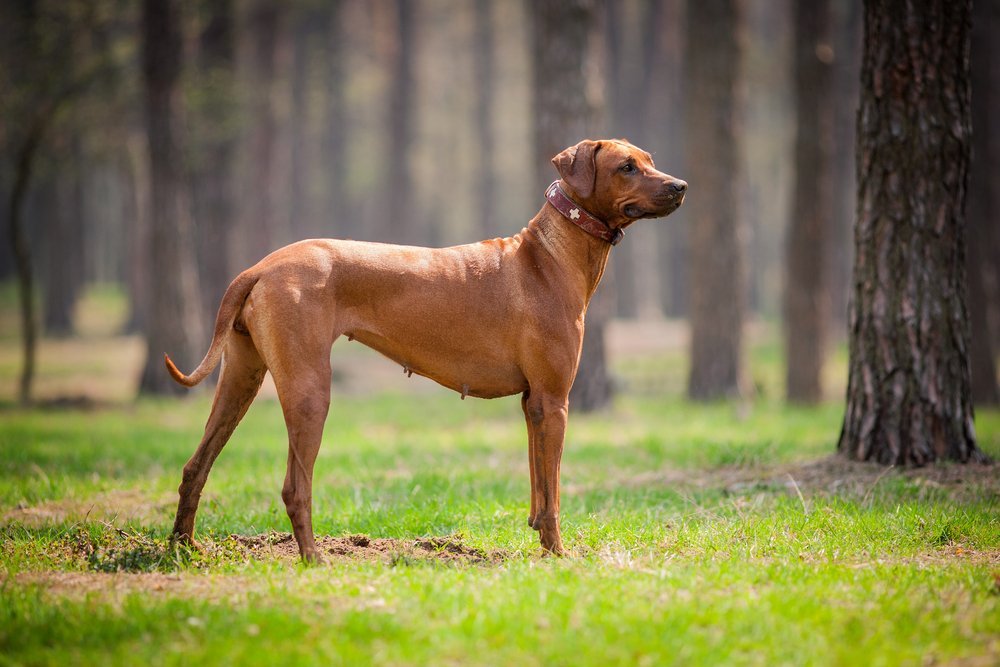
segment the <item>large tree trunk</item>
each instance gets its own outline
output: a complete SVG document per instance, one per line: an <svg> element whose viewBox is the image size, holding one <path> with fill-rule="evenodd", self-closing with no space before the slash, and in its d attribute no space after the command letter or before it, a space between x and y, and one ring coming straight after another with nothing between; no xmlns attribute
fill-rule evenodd
<svg viewBox="0 0 1000 667"><path fill-rule="evenodd" d="M178 394L184 390L170 378L163 366L163 354L167 352L182 366L192 367L204 353L194 242L194 229L182 165L180 118L181 104L179 83L182 55L182 20L179 0L144 0L142 15L142 51L151 183L151 228L146 270L152 275L146 335L148 350L140 384L141 394Z"/></svg>
<svg viewBox="0 0 1000 667"><path fill-rule="evenodd" d="M785 249L784 324L786 359L786 394L789 401L800 403L815 403L822 399L822 371L826 350L826 338L829 322L828 263L833 192L832 133L833 129L832 70L833 51L831 46L829 3L825 0L793 3L794 23L794 72L796 112L795 171L792 207Z"/></svg>
<svg viewBox="0 0 1000 667"><path fill-rule="evenodd" d="M993 333L1000 324L1000 252L1000 195L997 191L997 179L1000 174L1000 155L996 154L997 139L994 135L1000 130L1000 106L993 103L1000 95L991 85L1000 66L994 54L996 34L991 31L1000 19L1000 0L976 0L974 4L971 53L973 145L967 212L968 242L967 272L969 288L971 385L973 403L979 406L1000 404L1000 388L997 381L996 364L997 350Z"/></svg>
<svg viewBox="0 0 1000 667"><path fill-rule="evenodd" d="M914 4L900 0L865 0L861 106L858 113L858 211L855 232L854 284L850 309L850 354L846 412L838 448L847 458L916 466L943 459L965 462L986 460L976 445L970 390L965 273L964 205L970 153L970 105L969 62L970 0L936 0Z"/></svg>
<svg viewBox="0 0 1000 667"><path fill-rule="evenodd" d="M199 152L193 184L198 230L198 262L203 300L203 321L213 323L222 296L239 268L233 248L235 240L235 209L236 205L234 167L237 144L238 105L234 75L236 63L235 20L232 0L207 0L202 4L205 14L199 38L198 65L201 103L194 123L199 139Z"/></svg>
<svg viewBox="0 0 1000 667"><path fill-rule="evenodd" d="M532 51L534 66L533 95L534 138L537 187L540 199L544 189L556 175L550 159L567 147L589 136L593 121L594 106L587 96L586 56L594 19L594 4L588 0L538 0L530 5L532 13ZM609 404L612 390L605 359L604 328L611 309L601 304L601 299L607 299L609 284L599 288L587 313L585 335L578 373L570 397L571 410L594 410Z"/></svg>
<svg viewBox="0 0 1000 667"><path fill-rule="evenodd" d="M689 88L686 97L686 146L689 182L693 184L687 204L691 228L691 367L688 383L688 397L697 400L708 400L741 395L743 382L743 325L746 299L745 252L739 201L741 140L737 92L741 60L740 35L743 9L740 0L706 0L688 12L686 57Z"/></svg>

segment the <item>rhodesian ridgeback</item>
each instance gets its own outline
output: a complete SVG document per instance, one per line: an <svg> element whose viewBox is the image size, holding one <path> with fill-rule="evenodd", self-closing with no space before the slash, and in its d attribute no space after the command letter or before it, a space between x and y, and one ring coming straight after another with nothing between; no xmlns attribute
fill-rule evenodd
<svg viewBox="0 0 1000 667"><path fill-rule="evenodd" d="M546 203L525 228L511 237L439 249L339 240L306 240L281 248L240 274L227 289L220 306L210 347L200 365L187 377L165 356L166 367L176 381L190 388L201 381L225 359L202 442L184 468L173 535L192 544L198 502L212 465L257 394L266 370L273 376L287 428L290 446L282 495L303 560L321 561L312 529L312 479L331 393L330 347L340 336L359 341L403 366L465 396L492 398L520 394L527 426L531 493L528 524L539 533L542 548L557 555L564 553L559 524L561 458L568 414L568 396L579 365L587 306L605 270L611 248L622 238L624 229L639 219L666 216L682 204L687 183L656 170L650 154L622 140L585 140L551 159L561 178L546 190Z"/></svg>

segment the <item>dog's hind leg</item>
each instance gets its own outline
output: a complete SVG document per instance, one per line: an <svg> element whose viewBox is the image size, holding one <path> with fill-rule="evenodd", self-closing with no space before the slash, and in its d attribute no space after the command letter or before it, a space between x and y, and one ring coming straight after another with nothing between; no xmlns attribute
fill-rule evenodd
<svg viewBox="0 0 1000 667"><path fill-rule="evenodd" d="M286 476L282 490L282 495L302 559L309 562L322 562L315 544L312 523L312 484L314 465L320 448L323 430L330 403L331 373L329 362L329 345L322 351L312 355L299 348L301 355L283 357L284 363L271 368L276 383L289 437L289 446Z"/></svg>
<svg viewBox="0 0 1000 667"><path fill-rule="evenodd" d="M179 488L179 504L173 530L174 539L192 543L196 513L202 491L213 463L225 445L257 394L266 371L266 367L249 336L232 333L227 340L222 371L202 440L195 452L184 467L182 481Z"/></svg>

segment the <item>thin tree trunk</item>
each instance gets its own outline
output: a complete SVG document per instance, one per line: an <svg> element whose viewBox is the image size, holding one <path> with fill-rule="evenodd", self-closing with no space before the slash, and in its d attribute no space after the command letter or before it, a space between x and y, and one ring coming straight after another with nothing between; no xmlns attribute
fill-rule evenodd
<svg viewBox="0 0 1000 667"><path fill-rule="evenodd" d="M146 336L148 348L139 388L141 394L179 394L184 390L170 378L163 366L163 354L168 353L183 367L192 367L204 352L193 225L186 182L182 172L182 160L180 120L181 104L179 83L182 58L182 21L180 0L144 0L142 15L142 57L145 87L151 185L151 231L147 257L147 269L152 277Z"/></svg>
<svg viewBox="0 0 1000 667"><path fill-rule="evenodd" d="M328 4L327 33L324 41L326 85L325 91L326 111L324 138L325 151L324 160L325 170L328 185L327 192L326 209L329 213L316 233L320 236L345 236L349 222L355 218L356 212L346 187L347 173L346 167L347 155L348 118L345 91L346 75L344 42L346 38L343 1L338 0Z"/></svg>
<svg viewBox="0 0 1000 667"><path fill-rule="evenodd" d="M861 0L832 3L831 8L834 18L834 68L832 85L836 102L833 106L834 122L834 190L830 235L830 251L828 260L831 310L831 329L836 332L838 339L846 338L848 305L851 279L852 249L851 236L853 227L857 189L855 179L855 116L858 103L861 42Z"/></svg>
<svg viewBox="0 0 1000 667"><path fill-rule="evenodd" d="M193 189L197 214L199 271L203 301L203 322L213 323L222 295L239 268L233 248L235 244L235 213L236 203L234 170L237 146L237 109L234 73L236 65L235 20L232 0L211 0L204 3L205 17L199 40L198 65L202 102L195 124L199 130L201 159L197 163Z"/></svg>
<svg viewBox="0 0 1000 667"><path fill-rule="evenodd" d="M822 370L826 352L826 339L829 322L828 259L832 219L833 193L832 133L833 129L832 69L833 52L830 40L830 14L827 0L793 3L795 43L794 57L796 118L795 157L795 175L791 215L785 249L784 324L786 359L786 394L789 401L809 404L822 399Z"/></svg>
<svg viewBox="0 0 1000 667"><path fill-rule="evenodd" d="M410 159L414 145L414 122L415 34L414 0L395 0L396 40L390 66L391 80L389 95L389 137L387 161L387 175L389 186L385 191L388 198L388 216L380 240L416 244L422 240L421 225L418 212L414 210L413 181L410 165Z"/></svg>
<svg viewBox="0 0 1000 667"><path fill-rule="evenodd" d="M916 4L900 0L865 0L861 106L858 113L858 211L855 232L854 284L850 310L850 354L846 412L838 448L847 458L899 465L920 465L944 459L967 462L987 459L976 446L970 390L968 313L966 308L964 207L970 152L970 101L969 64L970 0L937 0Z"/></svg>
<svg viewBox="0 0 1000 667"><path fill-rule="evenodd" d="M740 0L706 0L687 16L687 70L690 88L686 97L686 140L688 171L692 190L687 202L691 231L691 365L687 395L694 400L709 400L743 395L743 326L746 300L745 251L739 201L741 138L737 90L740 66L740 36L743 9Z"/></svg>
<svg viewBox="0 0 1000 667"><path fill-rule="evenodd" d="M474 77L476 89L475 122L479 156L476 189L478 228L477 232L481 237L486 238L494 235L495 203L494 199L495 165L496 160L493 134L494 74L495 67L492 8L494 0L476 0L475 15Z"/></svg>
<svg viewBox="0 0 1000 667"><path fill-rule="evenodd" d="M27 235L23 226L24 201L31 178L39 145L51 118L51 113L43 112L29 130L17 154L14 181L9 202L8 217L10 225L9 236L14 257L18 287L21 322L23 363L18 385L18 400L21 405L28 405L31 401L31 390L34 377L37 340L37 330L34 282L31 251Z"/></svg>
<svg viewBox="0 0 1000 667"><path fill-rule="evenodd" d="M248 144L249 190L244 198L248 205L240 212L245 221L245 255L239 264L243 266L255 263L275 249L279 225L276 218L278 131L275 82L278 63L279 36L285 16L285 8L279 0L256 0L249 14L248 36L252 41L250 62L252 67L249 77L251 82Z"/></svg>

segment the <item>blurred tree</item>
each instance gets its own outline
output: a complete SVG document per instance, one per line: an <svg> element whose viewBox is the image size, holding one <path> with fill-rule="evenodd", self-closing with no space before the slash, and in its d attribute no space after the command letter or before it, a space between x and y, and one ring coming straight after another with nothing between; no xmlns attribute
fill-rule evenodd
<svg viewBox="0 0 1000 667"><path fill-rule="evenodd" d="M192 191L197 229L198 262L204 322L214 322L217 309L225 290L240 268L233 251L235 239L236 207L234 166L238 142L240 111L235 81L236 51L236 25L232 0L203 0L198 4L199 16L196 65L190 105L193 111L190 115L195 157L192 162Z"/></svg>
<svg viewBox="0 0 1000 667"><path fill-rule="evenodd" d="M856 111L858 106L862 16L861 0L841 0L830 5L833 21L833 41L834 57L832 81L833 90L834 140L833 154L834 166L834 188L828 262L831 311L831 330L838 340L846 338L848 305L851 279L852 249L851 237L856 209L855 150Z"/></svg>
<svg viewBox="0 0 1000 667"><path fill-rule="evenodd" d="M45 177L49 192L40 203L43 214L40 221L44 230L42 283L43 307L43 331L47 336L66 337L73 333L73 319L76 304L84 284L84 267L86 212L84 186L84 164L81 132L76 132L68 140L69 159Z"/></svg>
<svg viewBox="0 0 1000 667"><path fill-rule="evenodd" d="M652 94L646 111L651 137L651 149L660 169L684 179L688 176L684 155L684 140L683 103L686 78L684 58L686 50L685 11L686 2L682 0L666 0L659 24L654 26L657 36L656 61L648 66L656 75L652 82ZM660 267L660 295L663 312L672 317L687 317L689 312L690 235L689 208L685 206L672 215L665 229L660 230L658 247Z"/></svg>
<svg viewBox="0 0 1000 667"><path fill-rule="evenodd" d="M475 90L475 123L479 157L477 171L476 196L477 202L475 213L478 219L477 235L486 238L493 234L495 215L494 183L496 176L493 131L493 92L495 84L495 66L492 10L494 0L475 0L475 33L473 59Z"/></svg>
<svg viewBox="0 0 1000 667"><path fill-rule="evenodd" d="M944 459L966 462L987 460L976 444L970 391L968 312L966 308L964 204L970 152L969 44L971 0L935 0L917 4L901 0L865 0L861 105L858 115L858 214L855 230L854 286L850 310L850 354L846 412L838 448L847 458L899 465L920 465Z"/></svg>
<svg viewBox="0 0 1000 667"><path fill-rule="evenodd" d="M633 143L646 149L650 148L647 109L652 87L659 36L662 28L662 17L665 12L665 0L644 0L640 2L603 2L603 23L607 57L605 69L606 89L609 99L610 125L614 136L627 138ZM633 319L641 315L650 316L659 312L659 266L652 251L656 246L658 225L654 223L643 227L640 233L653 242L628 244L615 253L610 264L614 273L616 315Z"/></svg>
<svg viewBox="0 0 1000 667"><path fill-rule="evenodd" d="M822 370L826 352L826 340L829 323L828 263L833 191L833 113L831 19L828 0L793 3L795 49L793 62L796 106L795 165L792 209L785 243L784 332L786 367L786 394L789 401L800 403L815 403L822 399Z"/></svg>
<svg viewBox="0 0 1000 667"><path fill-rule="evenodd" d="M1000 60L995 40L1000 34L1000 0L975 0L973 7L971 50L972 120L973 142L967 210L968 245L967 266L971 331L970 352L972 398L975 405L1000 405L1000 388L997 381L997 331L1000 326L1000 210L1000 192L997 187L1000 174L1000 96Z"/></svg>
<svg viewBox="0 0 1000 667"><path fill-rule="evenodd" d="M205 351L194 239L195 231L191 216L189 195L183 170L182 129L181 122L182 104L180 83L183 55L183 46L181 0L144 0L142 8L142 66L145 94L151 189L151 230L146 251L147 269L151 277L146 333L147 355L139 386L140 394L179 394L184 390L165 372L162 355L166 352L185 366L192 367Z"/></svg>
<svg viewBox="0 0 1000 667"><path fill-rule="evenodd" d="M746 299L745 252L739 201L741 134L739 126L738 88L741 53L740 39L743 9L741 0L706 0L687 15L687 62L688 91L685 97L685 135L689 181L694 185L686 203L691 224L691 368L688 380L688 397L697 400L708 400L743 394L743 326Z"/></svg>
<svg viewBox="0 0 1000 667"><path fill-rule="evenodd" d="M325 85L323 91L325 106L323 139L324 153L321 165L325 178L327 196L324 208L327 212L319 236L340 236L344 234L348 221L354 217L354 208L349 199L349 190L346 185L347 181L348 114L345 90L347 85L345 41L347 37L344 14L345 10L342 0L324 3L327 13L325 20L327 30L322 50L323 56L321 63Z"/></svg>
<svg viewBox="0 0 1000 667"><path fill-rule="evenodd" d="M595 4L589 0L537 0L531 3L534 107L533 105L536 179L540 193L556 175L550 160L565 148L587 138L593 121L594 107L587 95L588 85L585 62L595 18ZM610 304L600 302L602 292L607 293L606 283L592 301L586 317L586 327L579 369L570 396L570 409L586 411L595 410L608 404L612 396L612 388L607 369L605 349L605 328L610 315Z"/></svg>
<svg viewBox="0 0 1000 667"><path fill-rule="evenodd" d="M396 32L389 64L390 77L388 131L389 141L385 158L387 168L385 188L378 195L388 197L388 210L386 226L379 239L398 243L419 244L422 239L422 220L414 207L413 180L410 163L414 145L414 133L415 33L416 0L395 0Z"/></svg>
<svg viewBox="0 0 1000 667"><path fill-rule="evenodd" d="M239 267L245 267L255 263L275 249L284 226L280 220L277 204L280 173L278 153L277 81L287 7L281 0L255 0L248 10L246 38L250 49L247 88L248 97L246 149L247 153L245 207L239 212L244 224L242 229L245 249Z"/></svg>

